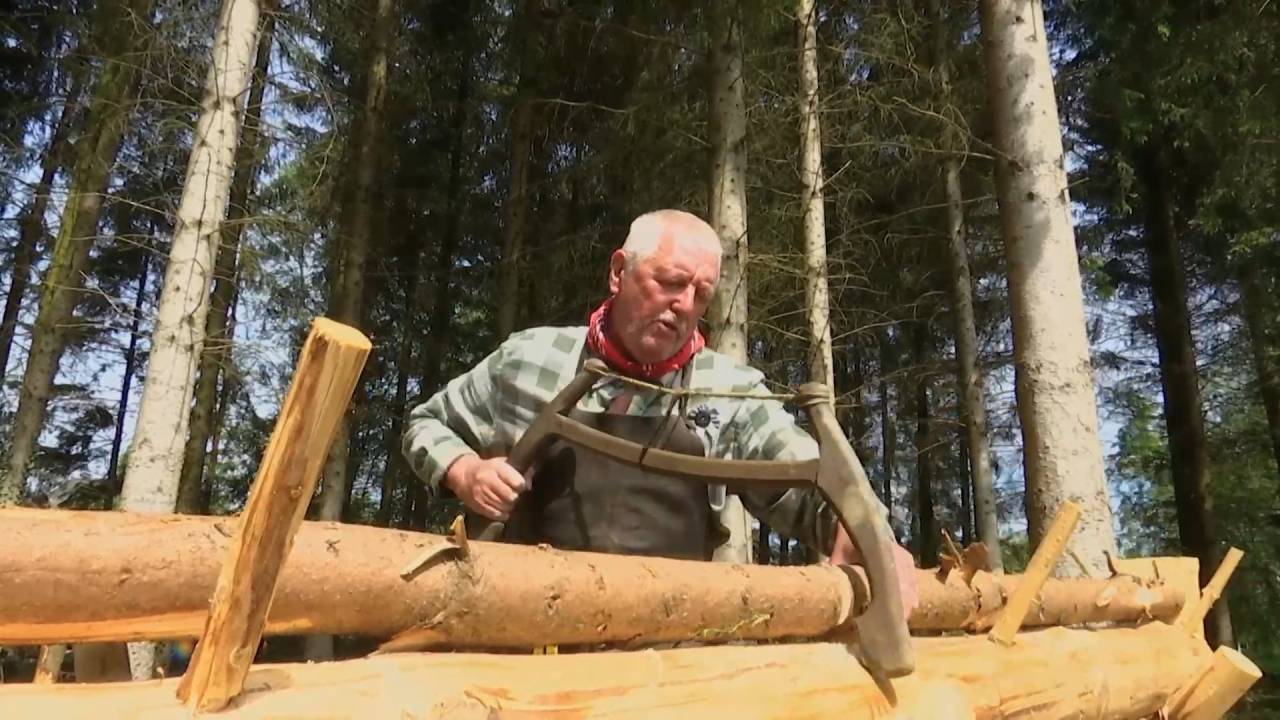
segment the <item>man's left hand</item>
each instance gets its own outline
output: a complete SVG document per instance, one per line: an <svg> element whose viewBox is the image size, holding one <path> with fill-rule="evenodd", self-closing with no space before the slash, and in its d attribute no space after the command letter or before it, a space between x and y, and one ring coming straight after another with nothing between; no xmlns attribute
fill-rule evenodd
<svg viewBox="0 0 1280 720"><path fill-rule="evenodd" d="M901 601L903 606L904 618L908 618L919 603L917 576L913 557L909 551L895 543L893 547L893 559L898 581ZM830 560L833 564L863 566L862 555L841 524L838 528Z"/></svg>

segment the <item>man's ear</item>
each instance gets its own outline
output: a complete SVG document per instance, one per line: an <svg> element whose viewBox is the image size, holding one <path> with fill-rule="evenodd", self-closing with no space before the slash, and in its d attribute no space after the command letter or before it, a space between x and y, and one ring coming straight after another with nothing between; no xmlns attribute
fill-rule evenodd
<svg viewBox="0 0 1280 720"><path fill-rule="evenodd" d="M610 259L609 276L608 280L610 295L617 295L620 289L621 279L626 267L626 252L620 249L618 249L613 252Z"/></svg>

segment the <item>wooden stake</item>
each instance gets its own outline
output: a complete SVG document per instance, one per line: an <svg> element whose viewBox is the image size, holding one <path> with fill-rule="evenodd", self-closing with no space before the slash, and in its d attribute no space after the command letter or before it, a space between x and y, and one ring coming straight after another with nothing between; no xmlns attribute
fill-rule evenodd
<svg viewBox="0 0 1280 720"><path fill-rule="evenodd" d="M357 330L320 317L314 321L239 524L221 568L204 630L176 695L197 711L218 711L240 692L262 636L279 572L304 516L338 425L347 408L371 347L370 341Z"/></svg>
<svg viewBox="0 0 1280 720"><path fill-rule="evenodd" d="M1193 610L1180 617L1181 625L1198 637L1202 635L1204 620L1213 605L1220 597L1228 581L1238 565L1244 554L1240 549L1232 547L1228 552L1214 574L1210 581L1201 592L1198 603L1188 603L1194 606Z"/></svg>
<svg viewBox="0 0 1280 720"><path fill-rule="evenodd" d="M1213 656L1199 671L1193 680L1185 685L1172 696L1161 712L1160 717L1170 720L1219 720L1238 701L1261 676L1259 668L1241 653L1226 647L1219 647Z"/></svg>
<svg viewBox="0 0 1280 720"><path fill-rule="evenodd" d="M1031 559L1020 583L988 636L991 640L1003 646L1011 645L1031 606L1052 569L1062 554L1082 512L1078 504L1068 501L1061 508Z"/></svg>
<svg viewBox="0 0 1280 720"><path fill-rule="evenodd" d="M954 561L957 567L961 564L961 553L949 533L945 529L941 529L941 534L947 548L947 553Z"/></svg>

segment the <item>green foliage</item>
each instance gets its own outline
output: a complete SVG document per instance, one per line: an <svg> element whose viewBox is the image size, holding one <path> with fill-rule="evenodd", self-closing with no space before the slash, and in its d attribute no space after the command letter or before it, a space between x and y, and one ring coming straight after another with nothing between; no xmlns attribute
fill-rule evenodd
<svg viewBox="0 0 1280 720"><path fill-rule="evenodd" d="M1024 572L1032 552L1027 534L1025 532L1001 536L1001 549L1005 572L1010 574Z"/></svg>
<svg viewBox="0 0 1280 720"><path fill-rule="evenodd" d="M1131 557L1179 554L1175 537L1169 530L1177 527L1166 437L1159 407L1147 396L1137 392L1127 392L1117 399L1118 412L1128 419L1119 432L1116 454L1113 458L1110 479L1118 497L1120 513L1120 525L1117 535L1122 555Z"/></svg>
<svg viewBox="0 0 1280 720"><path fill-rule="evenodd" d="M1175 230L1180 240L1208 436L1210 509L1221 547L1240 546L1248 558L1227 592L1238 640L1252 657L1274 657L1276 638L1265 618L1274 613L1277 469L1260 403L1252 344L1258 343L1264 357L1275 353L1268 329L1260 338L1242 328L1245 306L1238 281L1240 268L1248 263L1264 288L1275 281L1277 266L1265 248L1274 244L1277 148L1267 139L1278 136L1275 85L1278 15L1269 3L1124 2L1056 3L1054 26L1071 53L1064 63L1060 90L1075 152L1072 195L1081 205L1084 274L1095 297L1120 311L1104 331L1106 366L1115 379L1102 389L1104 415L1118 430L1109 469L1121 551L1130 555L1182 554L1156 353L1152 346L1151 275L1144 241L1155 226L1151 214L1157 186L1168 188ZM1267 309L1269 327L1276 313Z"/></svg>

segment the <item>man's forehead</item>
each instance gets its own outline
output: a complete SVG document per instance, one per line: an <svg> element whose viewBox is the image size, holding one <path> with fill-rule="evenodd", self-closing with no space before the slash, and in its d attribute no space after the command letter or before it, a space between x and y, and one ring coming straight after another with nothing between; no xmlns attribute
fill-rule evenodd
<svg viewBox="0 0 1280 720"><path fill-rule="evenodd" d="M695 266L706 266L717 267L719 259L714 249L708 247L707 241L691 233L680 233L668 227L661 235L651 259L657 265L668 265L677 264Z"/></svg>

